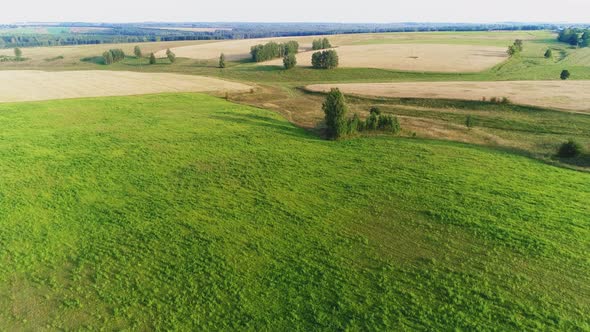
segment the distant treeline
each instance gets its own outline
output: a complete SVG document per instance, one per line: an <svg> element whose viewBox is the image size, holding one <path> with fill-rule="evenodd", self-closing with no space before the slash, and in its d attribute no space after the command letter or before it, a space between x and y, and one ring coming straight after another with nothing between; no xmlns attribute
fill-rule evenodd
<svg viewBox="0 0 590 332"><path fill-rule="evenodd" d="M103 30L89 30L85 32L39 33L26 32L11 32L10 28L19 27L14 25L0 25L0 44L0 48L94 44L111 43L132 43L162 41L202 40L241 39L273 37L323 35L349 33L411 32L444 31L477 31L500 30L541 30L545 29L556 30L566 27L553 24L521 24L517 23L491 24L443 24L431 23L366 24L306 23L165 23L122 24L62 23L57 26L64 27L90 27L107 28ZM194 31L161 29L161 27L172 28L218 28L223 30L209 31ZM581 29L588 27L579 25L568 27Z"/></svg>

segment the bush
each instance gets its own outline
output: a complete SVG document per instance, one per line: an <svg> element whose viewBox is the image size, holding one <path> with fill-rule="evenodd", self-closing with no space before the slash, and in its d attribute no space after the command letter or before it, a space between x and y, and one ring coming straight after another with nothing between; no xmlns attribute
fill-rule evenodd
<svg viewBox="0 0 590 332"><path fill-rule="evenodd" d="M566 80L569 79L570 75L570 72L567 70L563 70L560 75L560 77L562 80Z"/></svg>
<svg viewBox="0 0 590 332"><path fill-rule="evenodd" d="M142 52L139 46L135 46L134 49L134 54L137 58L141 58L142 56Z"/></svg>
<svg viewBox="0 0 590 332"><path fill-rule="evenodd" d="M103 60L104 64L109 65L113 63L114 62L113 60L112 53L108 51L105 51L103 54Z"/></svg>
<svg viewBox="0 0 590 332"><path fill-rule="evenodd" d="M166 53L167 57L171 63L174 63L176 60L176 55L169 49L167 49Z"/></svg>
<svg viewBox="0 0 590 332"><path fill-rule="evenodd" d="M364 127L365 130L376 130L378 126L378 115L374 113L371 113L367 119L366 119Z"/></svg>
<svg viewBox="0 0 590 332"><path fill-rule="evenodd" d="M380 115L378 118L377 128L380 130L386 131L394 133L398 133L401 130L399 122L397 118L391 115Z"/></svg>
<svg viewBox="0 0 590 332"><path fill-rule="evenodd" d="M552 58L553 54L552 56L552 51L551 49L547 49L544 55L544 57L548 59Z"/></svg>
<svg viewBox="0 0 590 332"><path fill-rule="evenodd" d="M290 69L294 67L297 63L296 57L295 54L291 53L288 54L283 57L283 62L285 69Z"/></svg>
<svg viewBox="0 0 590 332"><path fill-rule="evenodd" d="M328 39L326 38L319 38L321 39L313 40L312 45L312 49L315 50L319 50L323 49L332 48L332 46Z"/></svg>
<svg viewBox="0 0 590 332"><path fill-rule="evenodd" d="M375 107L371 107L370 112L370 114L380 115L381 114L381 110L377 107L373 106Z"/></svg>
<svg viewBox="0 0 590 332"><path fill-rule="evenodd" d="M339 59L336 51L332 50L317 52L312 55L312 67L316 69L332 69L338 66Z"/></svg>
<svg viewBox="0 0 590 332"><path fill-rule="evenodd" d="M219 59L219 68L225 68L226 66L225 61L225 57L224 53L221 53Z"/></svg>
<svg viewBox="0 0 590 332"><path fill-rule="evenodd" d="M354 134L362 130L362 122L358 114L356 112L350 120L349 118L347 127L349 135L350 134Z"/></svg>
<svg viewBox="0 0 590 332"><path fill-rule="evenodd" d="M346 118L345 118L347 110L346 102L344 96L339 89L335 88L330 91L322 107L325 115L325 121L327 128L327 136L332 139L338 139L348 132Z"/></svg>
<svg viewBox="0 0 590 332"><path fill-rule="evenodd" d="M558 156L564 158L571 158L576 157L580 155L582 151L582 148L580 144L571 139L566 142L562 143L558 150Z"/></svg>
<svg viewBox="0 0 590 332"><path fill-rule="evenodd" d="M17 48L14 49L14 53L16 58L19 59L22 57L22 51L21 49L17 47Z"/></svg>
<svg viewBox="0 0 590 332"><path fill-rule="evenodd" d="M151 65L156 64L157 61L155 56L154 53L151 53L149 59L149 64Z"/></svg>
<svg viewBox="0 0 590 332"><path fill-rule="evenodd" d="M465 122L465 126L468 128L472 128L473 126L473 119L471 115L467 115Z"/></svg>

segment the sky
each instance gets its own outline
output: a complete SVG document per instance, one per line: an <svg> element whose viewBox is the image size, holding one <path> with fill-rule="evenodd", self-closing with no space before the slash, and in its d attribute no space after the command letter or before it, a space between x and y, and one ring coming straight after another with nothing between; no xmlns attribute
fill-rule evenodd
<svg viewBox="0 0 590 332"><path fill-rule="evenodd" d="M6 1L0 10L0 23L33 22L145 22L149 21L170 22L324 22L351 23L439 22L553 22L586 23L590 22L590 0L562 0L558 1L538 0L379 0L299 0L291 2L283 0L221 0L217 1L181 0L104 0L96 1L74 0L30 0L26 1Z"/></svg>

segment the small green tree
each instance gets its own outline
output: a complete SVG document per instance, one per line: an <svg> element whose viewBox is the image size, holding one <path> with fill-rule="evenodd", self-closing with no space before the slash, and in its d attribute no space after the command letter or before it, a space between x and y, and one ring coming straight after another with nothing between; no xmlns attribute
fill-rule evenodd
<svg viewBox="0 0 590 332"><path fill-rule="evenodd" d="M16 58L19 59L22 57L22 51L21 49L17 47L18 48L14 48L14 53Z"/></svg>
<svg viewBox="0 0 590 332"><path fill-rule="evenodd" d="M317 52L312 55L312 67L316 69L332 69L338 67L339 62L339 58L335 50L327 50L323 51Z"/></svg>
<svg viewBox="0 0 590 332"><path fill-rule="evenodd" d="M139 46L135 46L134 49L134 54L137 58L141 58L142 56L142 52Z"/></svg>
<svg viewBox="0 0 590 332"><path fill-rule="evenodd" d="M560 75L560 77L562 80L566 80L569 79L570 75L570 74L569 70L563 70Z"/></svg>
<svg viewBox="0 0 590 332"><path fill-rule="evenodd" d="M110 51L105 51L103 54L103 61L105 65L109 65L113 63L114 62L112 54Z"/></svg>
<svg viewBox="0 0 590 332"><path fill-rule="evenodd" d="M471 115L467 115L465 122L465 126L468 128L472 128L474 124L473 121L473 119Z"/></svg>
<svg viewBox="0 0 590 332"><path fill-rule="evenodd" d="M285 69L290 69L294 67L297 63L296 57L295 54L291 53L289 53L283 57L283 62Z"/></svg>
<svg viewBox="0 0 590 332"><path fill-rule="evenodd" d="M224 53L221 53L219 59L219 68L225 68L226 66L225 60L225 56Z"/></svg>
<svg viewBox="0 0 590 332"><path fill-rule="evenodd" d="M149 59L149 64L151 65L156 64L157 61L154 53L151 53Z"/></svg>
<svg viewBox="0 0 590 332"><path fill-rule="evenodd" d="M551 59L553 57L552 52L552 50L551 49L547 49L544 55L545 58L547 59Z"/></svg>
<svg viewBox="0 0 590 332"><path fill-rule="evenodd" d="M581 145L572 139L570 139L566 142L562 143L558 150L558 156L564 158L571 158L576 157L580 155L582 151L582 149Z"/></svg>
<svg viewBox="0 0 590 332"><path fill-rule="evenodd" d="M333 88L328 94L322 108L325 115L325 121L327 128L327 136L332 139L337 139L343 136L348 131L346 118L347 108L344 96L338 88Z"/></svg>
<svg viewBox="0 0 590 332"><path fill-rule="evenodd" d="M169 58L170 63L174 63L176 60L176 55L169 49L167 49L166 53L168 60Z"/></svg>

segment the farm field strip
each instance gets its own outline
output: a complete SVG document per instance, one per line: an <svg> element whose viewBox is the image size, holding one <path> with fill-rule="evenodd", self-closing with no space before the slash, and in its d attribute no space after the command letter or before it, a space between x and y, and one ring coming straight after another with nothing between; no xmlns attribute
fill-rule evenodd
<svg viewBox="0 0 590 332"><path fill-rule="evenodd" d="M32 101L89 97L131 95L167 92L202 92L225 91L244 91L251 88L247 85L209 77L163 73L142 73L118 71L72 71L54 72L32 71L21 70L23 71L0 71L0 82L10 82L10 84L0 84L0 102Z"/></svg>
<svg viewBox="0 0 590 332"><path fill-rule="evenodd" d="M508 97L512 103L542 107L590 113L590 81L586 80L578 81L509 81L487 82L420 82L398 83L361 83L339 84L323 84L307 85L306 90L317 92L325 92L333 88L338 88L345 93L350 94L399 98L455 99L464 100L482 100L485 96L488 100L493 97Z"/></svg>

